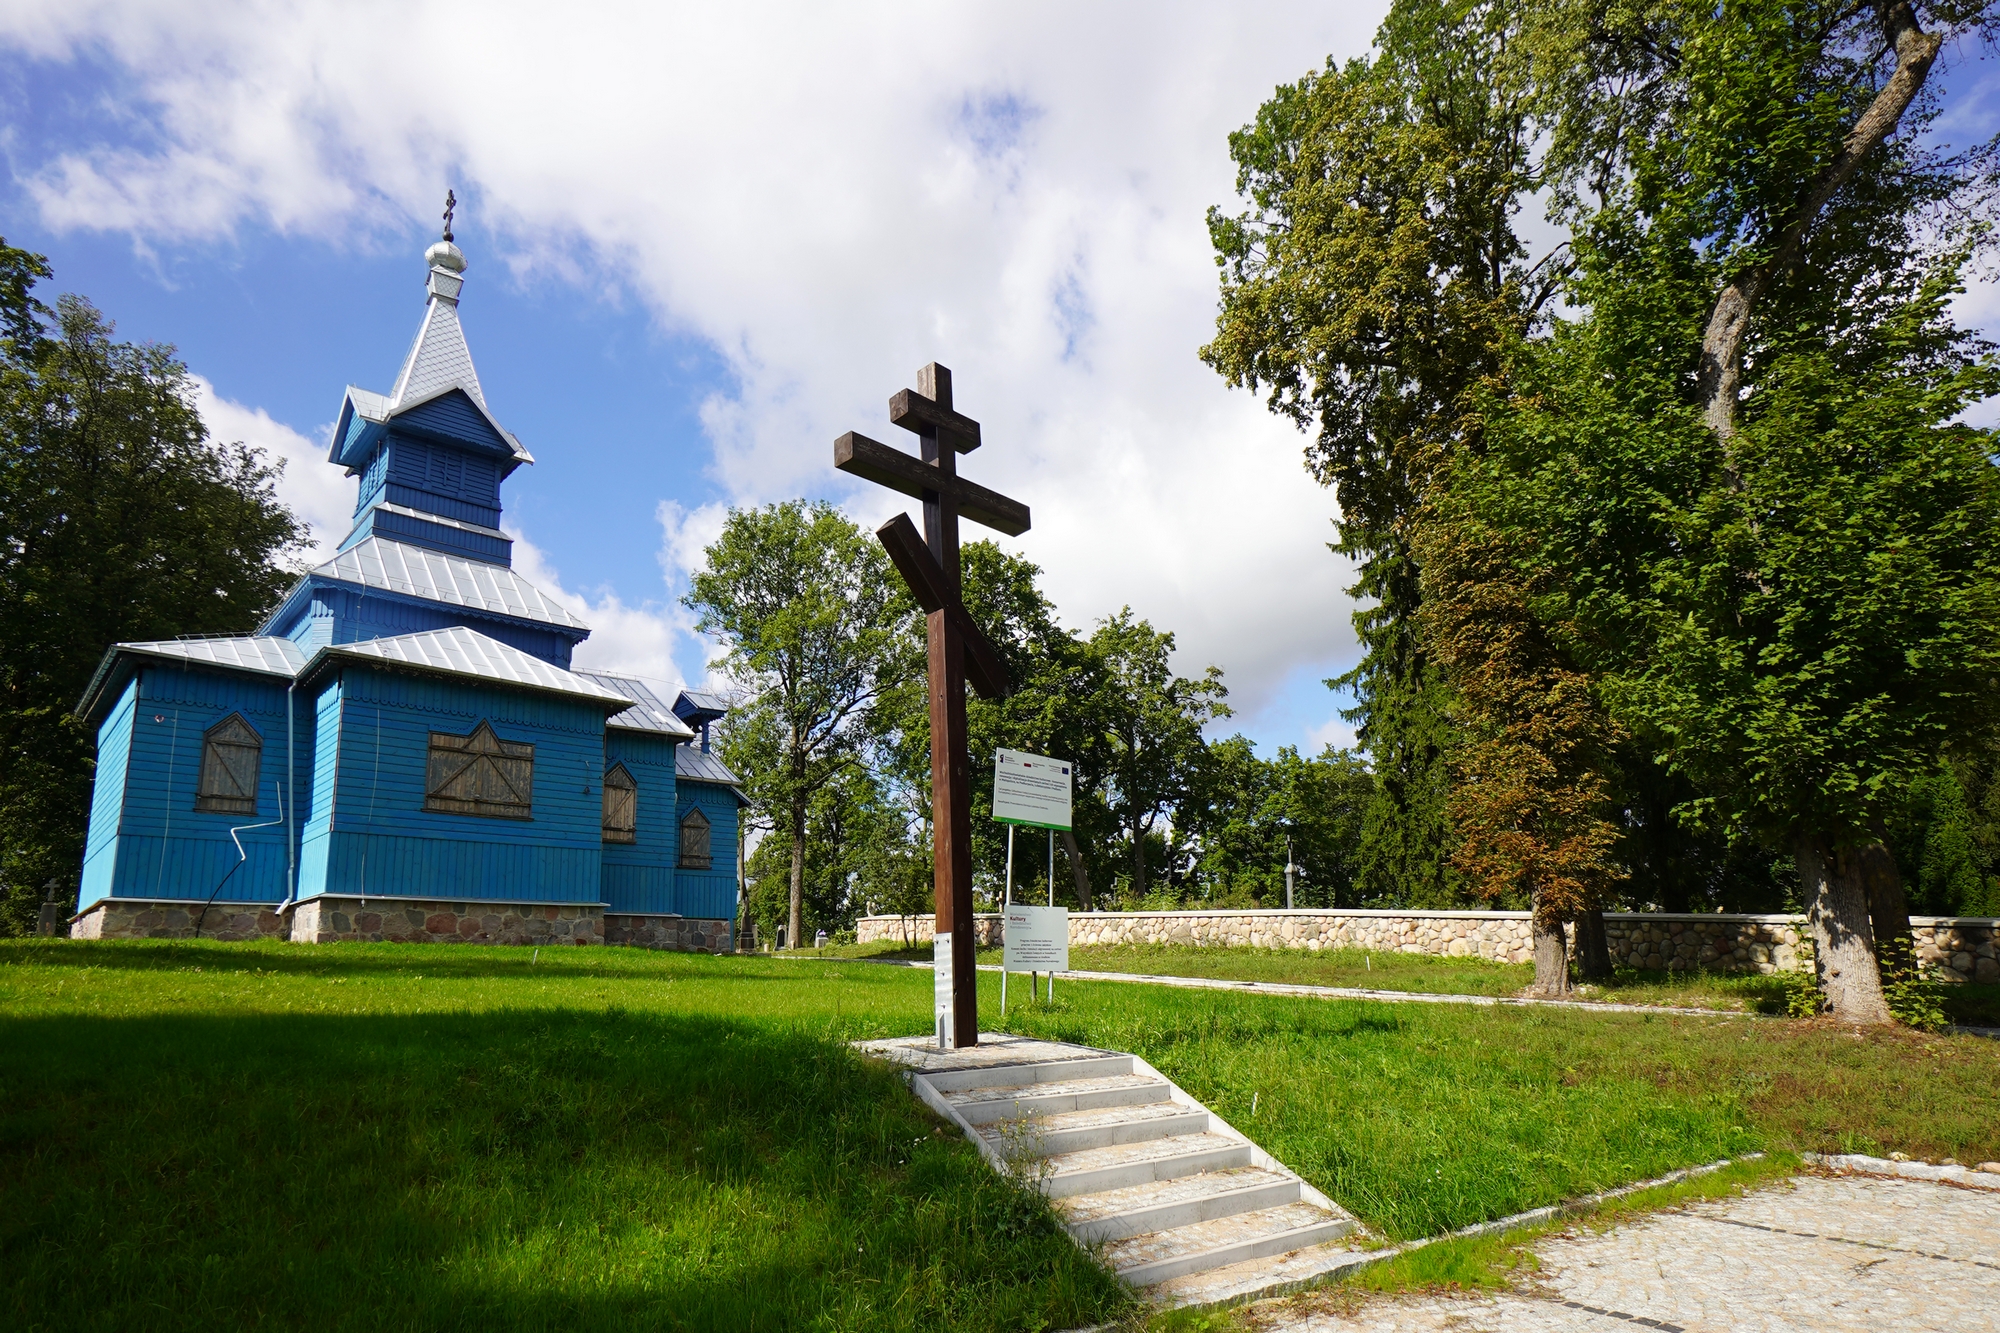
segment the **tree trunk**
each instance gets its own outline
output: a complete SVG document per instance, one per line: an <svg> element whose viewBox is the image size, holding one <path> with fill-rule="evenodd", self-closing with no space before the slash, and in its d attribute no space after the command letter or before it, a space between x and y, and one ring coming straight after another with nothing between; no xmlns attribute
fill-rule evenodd
<svg viewBox="0 0 2000 1333"><path fill-rule="evenodd" d="M795 950L800 948L803 930L802 911L802 897L805 839L805 812L803 806L794 808L791 831L791 870L789 884L788 946Z"/></svg>
<svg viewBox="0 0 2000 1333"><path fill-rule="evenodd" d="M1894 856L1880 836L1883 831L1878 820L1878 840L1859 849L1866 886L1869 915L1884 984L1916 978L1918 968L1903 881Z"/></svg>
<svg viewBox="0 0 2000 1333"><path fill-rule="evenodd" d="M1087 912L1094 910L1086 866L1073 831L1065 829L1060 832L1060 841L1071 868L1074 886L1082 910Z"/></svg>
<svg viewBox="0 0 2000 1333"><path fill-rule="evenodd" d="M1561 920L1545 909L1539 890L1533 901L1531 932L1535 967L1535 975L1531 992L1549 998L1567 998L1571 993L1566 942Z"/></svg>
<svg viewBox="0 0 2000 1333"><path fill-rule="evenodd" d="M1579 914L1575 924L1576 936L1576 950L1580 972L1585 978L1604 979L1612 976L1613 966L1609 950L1603 912L1599 909L1592 909Z"/></svg>
<svg viewBox="0 0 2000 1333"><path fill-rule="evenodd" d="M1861 849L1835 849L1827 838L1817 833L1800 833L1795 843L1795 853L1813 941L1820 987L1832 1013L1840 1021L1861 1024L1886 1024L1892 1022L1883 993L1869 911L1867 886Z"/></svg>
<svg viewBox="0 0 2000 1333"><path fill-rule="evenodd" d="M1136 819L1131 828L1133 851L1133 894L1135 900L1143 898L1145 891L1145 867L1143 834Z"/></svg>

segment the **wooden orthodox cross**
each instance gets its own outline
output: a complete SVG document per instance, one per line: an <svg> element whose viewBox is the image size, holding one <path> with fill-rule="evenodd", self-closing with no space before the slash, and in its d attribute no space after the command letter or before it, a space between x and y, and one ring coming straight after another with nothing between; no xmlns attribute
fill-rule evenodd
<svg viewBox="0 0 2000 1333"><path fill-rule="evenodd" d="M933 793L934 882L938 969L936 1029L941 1047L970 1047L978 1043L972 869L971 780L964 692L968 681L985 698L1001 698L1011 689L1005 666L992 644L961 604L959 519L963 517L1013 536L1029 530L1029 508L956 475L956 455L980 447L980 425L953 410L951 371L933 362L918 372L918 389L901 391L890 399L890 421L920 436L920 459L850 431L835 442L835 467L922 500L925 532L920 539L907 514L899 514L876 533L926 615Z"/></svg>

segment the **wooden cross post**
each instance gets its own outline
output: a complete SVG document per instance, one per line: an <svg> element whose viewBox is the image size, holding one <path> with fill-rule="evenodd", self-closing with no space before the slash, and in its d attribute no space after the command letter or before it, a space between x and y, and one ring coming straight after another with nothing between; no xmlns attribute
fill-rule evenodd
<svg viewBox="0 0 2000 1333"><path fill-rule="evenodd" d="M940 970L949 968L949 978L939 977L937 1030L941 1046L975 1047L978 1033L972 870L971 780L964 692L968 681L984 698L1003 698L1011 688L1003 660L961 605L959 523L961 517L1015 536L1030 528L1028 507L957 476L956 455L980 447L980 424L953 410L951 371L935 362L919 370L918 389L901 391L890 399L890 421L920 436L920 459L850 431L835 442L835 467L922 500L925 532L920 539L907 514L899 514L879 529L877 536L926 615L932 764L935 916Z"/></svg>

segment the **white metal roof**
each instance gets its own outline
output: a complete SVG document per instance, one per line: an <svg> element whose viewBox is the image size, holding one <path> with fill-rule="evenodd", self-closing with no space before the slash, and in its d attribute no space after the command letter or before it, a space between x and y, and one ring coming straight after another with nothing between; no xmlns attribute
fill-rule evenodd
<svg viewBox="0 0 2000 1333"><path fill-rule="evenodd" d="M440 673L465 676L626 706L629 702L626 696L470 629L457 626L328 647L315 657L334 657L381 661Z"/></svg>
<svg viewBox="0 0 2000 1333"><path fill-rule="evenodd" d="M675 749L677 778L716 783L740 787L742 781L712 754L690 746L682 746Z"/></svg>
<svg viewBox="0 0 2000 1333"><path fill-rule="evenodd" d="M306 655L289 639L264 636L197 638L119 643L114 650L257 672L292 678L305 663Z"/></svg>
<svg viewBox="0 0 2000 1333"><path fill-rule="evenodd" d="M392 412L429 398L441 390L455 387L463 389L482 409L487 407L459 320L456 300L434 295L429 300L424 318L389 397Z"/></svg>
<svg viewBox="0 0 2000 1333"><path fill-rule="evenodd" d="M507 567L480 562L372 535L312 570L313 574L367 587L585 631L589 626Z"/></svg>
<svg viewBox="0 0 2000 1333"><path fill-rule="evenodd" d="M607 719L606 728L656 733L684 740L692 737L695 733L664 704L645 682L629 677L606 673L576 672L593 682L633 700L633 706Z"/></svg>

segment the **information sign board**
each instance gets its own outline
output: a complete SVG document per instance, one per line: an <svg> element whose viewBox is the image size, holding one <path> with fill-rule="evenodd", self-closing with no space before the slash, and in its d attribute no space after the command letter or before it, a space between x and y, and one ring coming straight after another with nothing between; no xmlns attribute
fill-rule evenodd
<svg viewBox="0 0 2000 1333"><path fill-rule="evenodd" d="M1006 749L996 749L993 817L997 822L1061 830L1071 829L1072 795L1072 765L1067 761Z"/></svg>
<svg viewBox="0 0 2000 1333"><path fill-rule="evenodd" d="M1006 972L1050 972L1067 971L1069 942L1068 909L1064 907L1010 905L1005 908L1006 918L1003 948L1003 966Z"/></svg>
<svg viewBox="0 0 2000 1333"><path fill-rule="evenodd" d="M940 1050L954 1048L955 1015L952 956L952 932L939 932L934 937L934 1029Z"/></svg>

